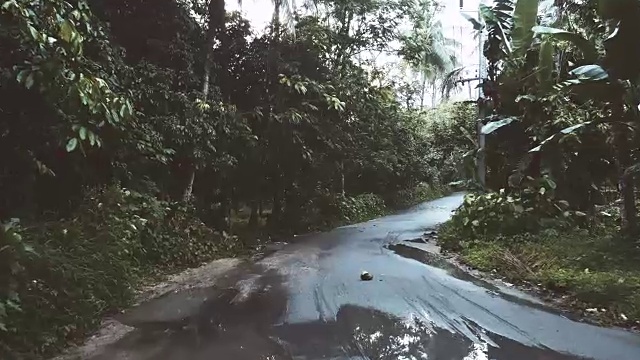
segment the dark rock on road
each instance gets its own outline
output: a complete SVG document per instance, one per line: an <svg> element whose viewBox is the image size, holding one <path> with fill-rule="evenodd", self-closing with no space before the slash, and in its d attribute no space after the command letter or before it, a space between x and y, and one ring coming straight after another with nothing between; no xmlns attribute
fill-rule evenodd
<svg viewBox="0 0 640 360"><path fill-rule="evenodd" d="M214 287L173 293L140 305L117 319L137 328L119 341L100 350L93 360L135 359L241 359L420 359L453 360L567 360L571 359L640 360L640 336L620 330L601 328L572 320L526 294L478 279L449 263L438 255L432 241L420 244L406 241L418 238L449 218L451 212L462 202L462 194L456 194L417 207L399 214L318 234L297 237L295 241L256 263L246 263L229 272ZM361 281L358 275L366 270L375 276L375 281Z"/></svg>

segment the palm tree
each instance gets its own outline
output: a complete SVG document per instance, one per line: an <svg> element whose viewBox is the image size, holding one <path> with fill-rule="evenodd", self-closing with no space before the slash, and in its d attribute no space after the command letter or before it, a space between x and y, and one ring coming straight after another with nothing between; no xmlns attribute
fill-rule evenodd
<svg viewBox="0 0 640 360"><path fill-rule="evenodd" d="M454 69L457 64L457 59L453 50L454 46L459 46L458 42L445 36L442 23L434 19L440 8L431 1L423 0L416 4L415 12L410 15L413 23L413 28L411 32L403 37L403 45L400 53L413 70L421 75L422 86L421 107L423 107L428 82L431 86L433 91L432 102L435 106L436 96L436 84L443 75Z"/></svg>
<svg viewBox="0 0 640 360"><path fill-rule="evenodd" d="M423 50L420 55L419 62L415 68L422 76L422 90L421 107L424 107L424 100L428 81L431 85L432 89L432 106L435 106L437 93L436 88L437 81L446 74L454 69L458 63L457 58L452 48L458 44L455 40L444 37L442 23L438 21L434 23L427 31L425 38L423 40Z"/></svg>

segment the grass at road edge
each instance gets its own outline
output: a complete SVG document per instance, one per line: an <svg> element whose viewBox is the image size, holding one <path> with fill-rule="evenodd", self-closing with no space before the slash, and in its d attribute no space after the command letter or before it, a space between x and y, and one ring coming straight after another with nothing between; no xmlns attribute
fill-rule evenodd
<svg viewBox="0 0 640 360"><path fill-rule="evenodd" d="M460 261L474 268L501 278L537 292L562 308L579 314L584 317L604 325L616 325L634 329L640 329L640 253L630 240L618 238L613 232L602 229L592 232L582 229L576 229L563 231L546 230L538 234L525 234L507 237L498 236L468 241L460 238L451 224L447 223L440 228L439 241L445 251L454 251L458 253Z"/></svg>

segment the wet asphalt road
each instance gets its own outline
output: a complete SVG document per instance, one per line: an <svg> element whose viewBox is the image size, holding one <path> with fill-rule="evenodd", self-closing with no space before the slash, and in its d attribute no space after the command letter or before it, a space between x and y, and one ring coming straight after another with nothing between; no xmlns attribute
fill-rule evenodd
<svg viewBox="0 0 640 360"><path fill-rule="evenodd" d="M601 328L573 321L547 308L540 302L512 289L499 287L475 278L443 261L439 256L417 249L418 245L407 241L421 236L425 231L447 220L452 212L462 201L461 193L418 206L406 212L320 234L298 237L294 243L256 263L248 263L230 272L215 288L190 290L165 296L142 305L124 315L118 320L137 329L118 342L106 348L92 360L133 359L251 359L418 359L441 360L563 360L568 359L640 360L640 336L619 330ZM373 281L361 281L359 276L363 269L374 275Z"/></svg>

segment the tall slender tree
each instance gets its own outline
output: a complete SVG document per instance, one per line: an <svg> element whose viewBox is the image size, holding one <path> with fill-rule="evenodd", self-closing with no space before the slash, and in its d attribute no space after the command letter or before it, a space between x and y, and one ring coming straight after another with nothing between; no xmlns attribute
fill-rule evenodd
<svg viewBox="0 0 640 360"><path fill-rule="evenodd" d="M413 27L410 33L403 38L403 45L400 53L405 60L421 77L422 86L420 107L423 108L428 84L432 89L432 105L435 106L437 92L436 87L437 81L455 68L458 61L453 49L459 43L445 36L442 23L435 18L440 10L439 6L427 0L418 2L418 10L412 17Z"/></svg>

